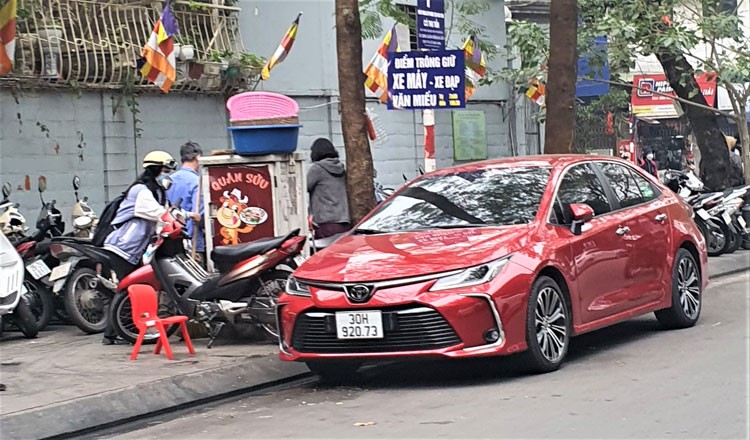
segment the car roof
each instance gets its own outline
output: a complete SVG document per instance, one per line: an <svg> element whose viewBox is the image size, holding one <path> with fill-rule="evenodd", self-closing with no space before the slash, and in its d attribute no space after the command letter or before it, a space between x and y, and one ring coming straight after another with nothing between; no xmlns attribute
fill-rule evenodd
<svg viewBox="0 0 750 440"><path fill-rule="evenodd" d="M430 174L440 175L441 174L450 174L458 172L464 172L490 168L540 167L552 167L550 168L565 167L574 163L599 160L621 160L613 156L589 155L577 154L541 155L525 156L502 158L462 164L447 168L444 168Z"/></svg>

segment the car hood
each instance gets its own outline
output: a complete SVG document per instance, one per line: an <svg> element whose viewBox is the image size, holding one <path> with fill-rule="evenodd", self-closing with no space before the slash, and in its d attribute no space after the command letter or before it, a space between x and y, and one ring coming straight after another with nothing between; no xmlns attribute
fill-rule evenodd
<svg viewBox="0 0 750 440"><path fill-rule="evenodd" d="M372 235L345 235L328 248L312 256L295 271L294 275L301 279L331 282L370 282L432 274L465 268L503 257L521 248L526 244L529 226L518 226L441 230L434 230Z"/></svg>

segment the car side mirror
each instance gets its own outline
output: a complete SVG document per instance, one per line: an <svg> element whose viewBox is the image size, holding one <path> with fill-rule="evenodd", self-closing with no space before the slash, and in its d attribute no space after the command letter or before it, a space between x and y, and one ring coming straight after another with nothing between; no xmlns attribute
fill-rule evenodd
<svg viewBox="0 0 750 440"><path fill-rule="evenodd" d="M571 232L575 235L580 235L582 232L582 226L593 218L595 214L594 210L587 204L571 204L570 207L573 219L571 226Z"/></svg>

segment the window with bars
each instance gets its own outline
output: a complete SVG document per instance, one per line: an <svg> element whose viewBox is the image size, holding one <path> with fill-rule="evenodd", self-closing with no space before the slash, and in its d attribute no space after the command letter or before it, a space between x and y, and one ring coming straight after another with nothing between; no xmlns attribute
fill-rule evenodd
<svg viewBox="0 0 750 440"><path fill-rule="evenodd" d="M417 35L416 27L417 13L417 9L415 5L398 4L397 6L400 11L408 16L409 20L409 38L410 48L402 48L403 51L414 51L418 50Z"/></svg>

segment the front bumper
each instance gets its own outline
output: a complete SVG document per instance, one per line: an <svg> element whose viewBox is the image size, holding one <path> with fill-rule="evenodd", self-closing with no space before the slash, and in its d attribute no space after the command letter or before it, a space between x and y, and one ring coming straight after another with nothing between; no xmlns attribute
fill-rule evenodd
<svg viewBox="0 0 750 440"><path fill-rule="evenodd" d="M354 304L348 301L341 291L312 288L312 298L284 295L279 300L277 311L280 333L280 359L287 361L303 361L319 359L338 359L443 358L479 357L513 353L526 348L522 322L525 322L526 303L528 287L524 281L503 285L500 293L483 286L452 292L429 292L432 281L378 290L367 304ZM383 338L352 340L336 338L335 311L380 310L383 317Z"/></svg>

